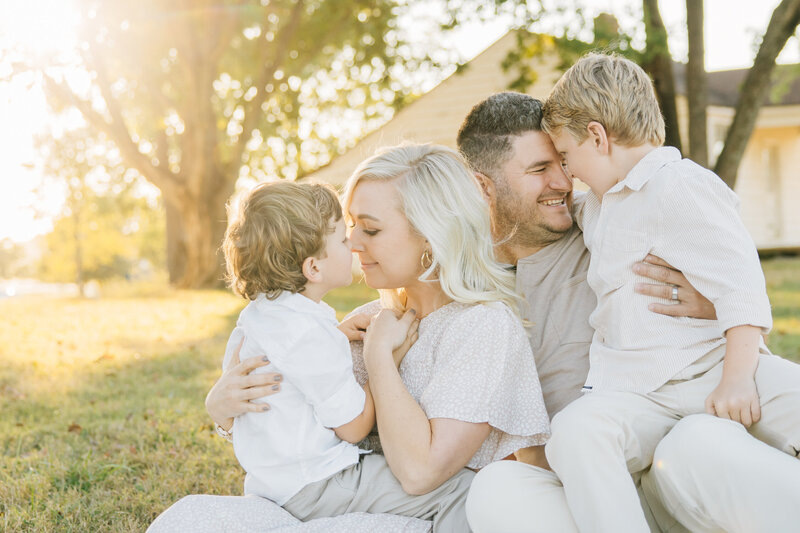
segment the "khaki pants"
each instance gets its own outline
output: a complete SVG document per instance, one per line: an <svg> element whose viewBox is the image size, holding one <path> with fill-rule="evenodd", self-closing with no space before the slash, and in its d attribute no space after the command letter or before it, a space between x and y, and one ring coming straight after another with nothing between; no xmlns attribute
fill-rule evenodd
<svg viewBox="0 0 800 533"><path fill-rule="evenodd" d="M283 505L285 509L302 521L320 517L330 517L352 512L387 513L432 520L434 533L469 533L464 506L470 484L475 474L467 469L462 469L442 485L427 494L416 496L406 494L381 455L362 455L359 463L328 478L308 485Z"/></svg>
<svg viewBox="0 0 800 533"><path fill-rule="evenodd" d="M634 479L650 467L657 445L679 420L689 415L703 412L705 399L720 382L724 345L693 364L672 381L651 393L639 394L624 392L592 392L572 403L554 418L552 426L553 434L546 447L548 461L563 483L568 504L579 530L583 532L647 532L649 528L640 504L635 484L628 473L634 474ZM800 447L800 366L772 355L761 355L755 379L760 396L762 419L750 428L750 433L762 441L794 457ZM747 456L736 459L741 462L750 460ZM657 462L656 469L665 467ZM740 502L748 507L752 502Z"/></svg>

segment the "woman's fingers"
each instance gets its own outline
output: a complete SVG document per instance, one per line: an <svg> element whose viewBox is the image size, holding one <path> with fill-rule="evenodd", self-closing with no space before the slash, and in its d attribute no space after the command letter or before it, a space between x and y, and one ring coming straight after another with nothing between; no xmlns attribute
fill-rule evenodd
<svg viewBox="0 0 800 533"><path fill-rule="evenodd" d="M278 384L283 380L283 376L279 373L272 372L268 373L256 373L247 375L241 378L241 382L242 388L247 388L264 386Z"/></svg>
<svg viewBox="0 0 800 533"><path fill-rule="evenodd" d="M281 385L277 383L275 384L263 385L240 390L237 395L239 401L245 402L249 405L260 405L251 401L278 393L281 389Z"/></svg>

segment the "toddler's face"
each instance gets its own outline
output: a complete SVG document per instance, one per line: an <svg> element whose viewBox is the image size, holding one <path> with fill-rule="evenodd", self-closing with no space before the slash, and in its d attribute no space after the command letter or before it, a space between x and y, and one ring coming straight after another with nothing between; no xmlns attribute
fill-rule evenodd
<svg viewBox="0 0 800 533"><path fill-rule="evenodd" d="M333 288L347 286L352 282L352 250L350 241L346 233L344 217L335 222L332 219L331 223L335 228L334 232L327 235L324 258L320 259L318 263L319 264L329 288Z"/></svg>

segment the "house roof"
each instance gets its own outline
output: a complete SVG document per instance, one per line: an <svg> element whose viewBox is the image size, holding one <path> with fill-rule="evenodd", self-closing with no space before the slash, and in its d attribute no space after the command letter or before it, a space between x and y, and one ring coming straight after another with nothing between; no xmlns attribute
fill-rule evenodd
<svg viewBox="0 0 800 533"><path fill-rule="evenodd" d="M404 141L437 143L455 148L457 132L461 123L473 106L490 95L506 90L518 74L504 71L501 64L509 52L516 47L516 33L510 31L452 75L405 107L386 123L360 140L343 154L334 157L329 164L318 169L303 179L342 185L361 161L370 156L380 147L395 145ZM553 55L531 60L540 78L528 88L527 93L541 99L545 98L560 75L556 68L557 58Z"/></svg>
<svg viewBox="0 0 800 533"><path fill-rule="evenodd" d="M430 142L456 148L456 137L460 124L473 106L492 94L507 90L517 73L504 71L501 65L506 56L517 46L517 32L509 32L445 80L398 112L386 123L355 143L352 147L303 179L342 185L360 162L373 154L377 148L399 144L404 141ZM739 89L749 69L708 72L708 105L734 107L738 99ZM538 78L525 93L544 100L561 74L557 67L559 62L555 53L545 54L530 60ZM778 65L773 88L790 79L787 89L776 103L770 95L764 101L765 106L800 104L800 76L796 76L799 65ZM685 64L673 63L677 94L686 94Z"/></svg>
<svg viewBox="0 0 800 533"><path fill-rule="evenodd" d="M733 70L707 72L708 104L727 107L735 107L738 101L740 90L749 69L737 69ZM773 74L769 92L763 102L763 106L792 105L800 105L800 65L777 65ZM677 94L686 94L686 64L674 62L673 69ZM772 97L778 95L778 100Z"/></svg>

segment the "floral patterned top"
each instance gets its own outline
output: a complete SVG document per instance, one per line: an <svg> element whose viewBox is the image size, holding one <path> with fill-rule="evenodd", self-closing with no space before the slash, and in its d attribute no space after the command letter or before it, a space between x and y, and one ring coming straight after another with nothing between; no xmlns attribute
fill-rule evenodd
<svg viewBox="0 0 800 533"><path fill-rule="evenodd" d="M420 405L428 418L449 418L474 423L488 422L492 430L481 447L468 463L468 467L478 469L492 462L503 459L520 448L544 444L549 436L549 418L546 410L530 345L520 320L504 303L466 304L451 302L420 320L418 341L410 348L400 366L399 373L410 394ZM368 379L363 359L363 342L354 340L351 344L354 374L361 385ZM376 314L380 309L380 302L374 301L355 309L351 314L362 313ZM367 443L373 450L380 449L377 435L371 435Z"/></svg>

